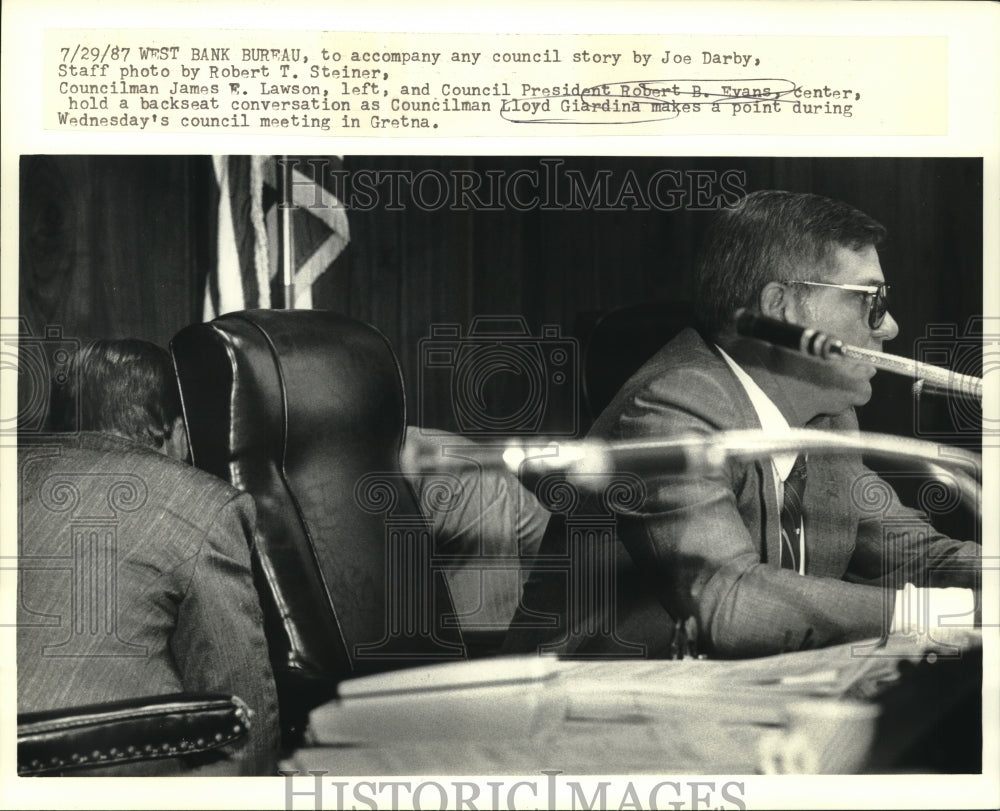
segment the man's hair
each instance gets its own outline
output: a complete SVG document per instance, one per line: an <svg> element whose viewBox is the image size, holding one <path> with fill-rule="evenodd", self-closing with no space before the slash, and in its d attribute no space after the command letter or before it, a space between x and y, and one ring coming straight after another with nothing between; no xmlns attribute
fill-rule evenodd
<svg viewBox="0 0 1000 811"><path fill-rule="evenodd" d="M739 307L757 310L760 293L769 281L807 279L814 267L827 261L837 246L858 250L879 244L885 236L885 228L872 218L846 203L817 195L774 190L749 193L737 206L720 212L709 231L696 270L695 313L699 328L708 335L717 335L730 326Z"/></svg>
<svg viewBox="0 0 1000 811"><path fill-rule="evenodd" d="M71 359L64 383L52 387L51 427L57 431L99 431L117 434L156 448L167 438L176 418L182 414L179 391L168 351L150 342L134 339L94 341L80 349Z"/></svg>

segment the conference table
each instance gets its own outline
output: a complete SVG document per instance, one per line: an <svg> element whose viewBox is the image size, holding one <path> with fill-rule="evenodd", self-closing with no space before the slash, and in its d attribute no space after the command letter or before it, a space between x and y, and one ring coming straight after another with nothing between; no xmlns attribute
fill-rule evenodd
<svg viewBox="0 0 1000 811"><path fill-rule="evenodd" d="M312 712L306 743L281 766L301 774L315 770L331 775L514 775L556 770L564 774L816 774L893 773L924 769L971 773L981 770L982 631L952 629L929 636L890 636L821 649L740 661L612 659L568 660L542 656L505 657L423 667L342 682L338 699ZM937 750L939 762L909 761L916 744L925 757Z"/></svg>

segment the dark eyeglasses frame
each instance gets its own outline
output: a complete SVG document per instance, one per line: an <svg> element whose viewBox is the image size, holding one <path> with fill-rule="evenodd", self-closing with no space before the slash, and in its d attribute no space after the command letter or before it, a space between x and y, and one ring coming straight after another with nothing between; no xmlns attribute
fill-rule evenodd
<svg viewBox="0 0 1000 811"><path fill-rule="evenodd" d="M858 285L827 283L822 282L798 280L786 280L782 283L835 288L863 294L870 297L868 316L868 325L873 330L878 329L882 324L888 309L887 297L890 286L884 282L878 285Z"/></svg>

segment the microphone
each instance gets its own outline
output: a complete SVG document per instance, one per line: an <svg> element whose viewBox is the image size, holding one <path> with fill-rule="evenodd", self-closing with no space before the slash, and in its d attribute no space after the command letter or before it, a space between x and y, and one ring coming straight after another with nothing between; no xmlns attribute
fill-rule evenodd
<svg viewBox="0 0 1000 811"><path fill-rule="evenodd" d="M844 345L842 341L817 330L807 328L755 314L745 309L741 309L737 312L736 325L737 331L741 336L759 339L774 345L799 351L805 354L826 359L834 355L842 354Z"/></svg>
<svg viewBox="0 0 1000 811"><path fill-rule="evenodd" d="M609 480L618 473L669 475L704 475L719 472L726 462L726 449L715 437L687 437L682 439L627 443L614 443L597 440L551 442L544 446L516 443L509 444L502 454L504 465L529 485L548 473L561 473L572 483L594 486Z"/></svg>
<svg viewBox="0 0 1000 811"><path fill-rule="evenodd" d="M916 379L921 384L913 389L916 396L923 391L930 393L945 393L982 400L982 378L960 374L941 367L874 350L845 344L839 339L822 332L758 315L741 308L737 313L736 328L740 336L754 338L782 347L827 360L831 358L847 359L872 365L878 369Z"/></svg>

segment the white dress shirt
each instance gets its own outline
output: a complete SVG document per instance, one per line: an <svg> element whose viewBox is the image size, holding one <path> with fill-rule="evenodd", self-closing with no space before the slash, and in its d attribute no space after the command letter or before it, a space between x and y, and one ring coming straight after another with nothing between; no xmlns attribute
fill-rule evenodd
<svg viewBox="0 0 1000 811"><path fill-rule="evenodd" d="M739 366L721 347L717 347L720 353L732 370L747 394L757 414L762 430L771 435L785 433L791 428L780 410L748 373ZM787 479L798 455L791 452L772 456L772 469L775 486L779 501L779 514L783 504L784 483ZM804 574L806 562L805 543L805 529L803 521L799 533L799 574Z"/></svg>

